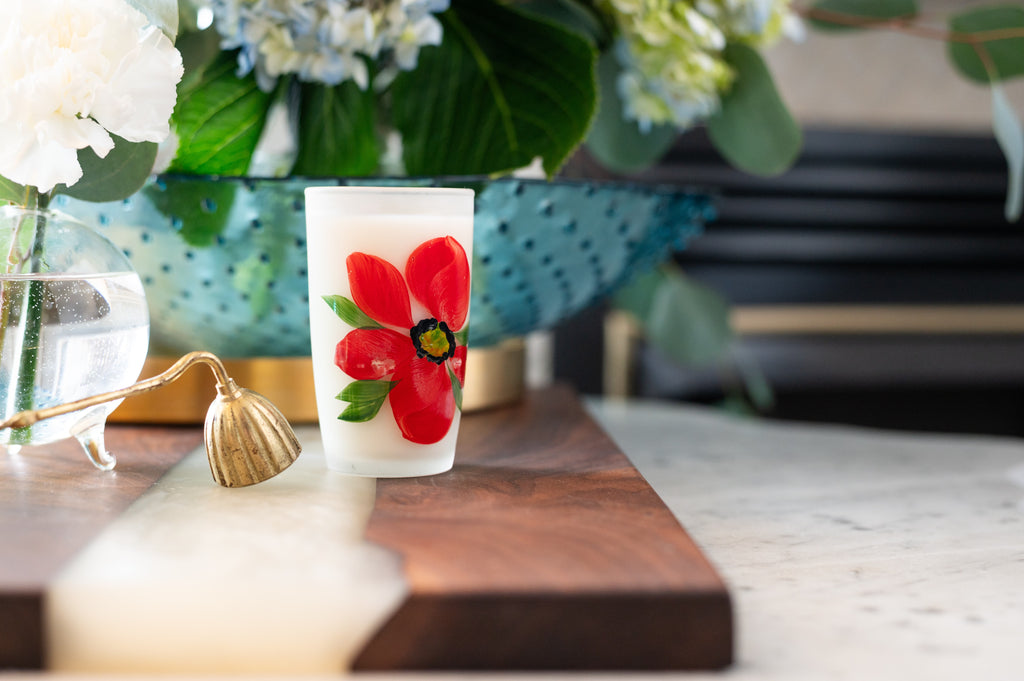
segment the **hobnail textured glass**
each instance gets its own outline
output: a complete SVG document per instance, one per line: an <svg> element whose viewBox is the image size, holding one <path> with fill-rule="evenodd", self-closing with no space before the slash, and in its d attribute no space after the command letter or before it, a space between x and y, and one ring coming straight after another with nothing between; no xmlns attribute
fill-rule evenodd
<svg viewBox="0 0 1024 681"><path fill-rule="evenodd" d="M649 269L700 231L713 210L707 195L677 188L594 182L505 179L368 180L253 179L162 176L124 202L90 204L58 196L58 203L93 224L124 251L142 278L150 305L152 348L171 355L200 348L227 357L308 355L309 338L303 189L307 187L358 184L469 186L477 191L475 212L471 344L477 348L554 325L606 296L638 272Z"/></svg>

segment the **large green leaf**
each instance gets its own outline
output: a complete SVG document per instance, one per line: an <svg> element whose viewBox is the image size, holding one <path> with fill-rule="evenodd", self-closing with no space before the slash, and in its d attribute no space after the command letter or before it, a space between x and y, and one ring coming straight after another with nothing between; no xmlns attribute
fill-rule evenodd
<svg viewBox="0 0 1024 681"><path fill-rule="evenodd" d="M601 104L585 142L588 151L603 165L613 171L627 173L647 168L664 155L678 135L677 129L671 125L654 126L647 134L640 130L636 121L627 119L623 116L623 104L615 84L622 70L614 53L604 53L598 61L599 100Z"/></svg>
<svg viewBox="0 0 1024 681"><path fill-rule="evenodd" d="M151 173L157 155L158 145L150 142L132 143L112 134L115 146L104 158L100 158L88 147L78 150L78 158L83 170L83 177L72 186L58 185L53 193L62 193L83 201L102 202L121 200L133 194L141 188Z"/></svg>
<svg viewBox="0 0 1024 681"><path fill-rule="evenodd" d="M172 117L172 122L179 138L178 154L171 166L170 171L197 174L244 175L247 169L265 123L271 95L260 90L252 74L239 78L236 74L236 53L224 53L208 67L195 76L183 81L179 87L178 102Z"/></svg>
<svg viewBox="0 0 1024 681"><path fill-rule="evenodd" d="M948 54L954 65L965 77L980 83L1002 80L1024 74L1024 37L989 39L999 36L999 32L1009 29L1024 29L1024 9L1019 6L1003 5L969 10L950 16L950 28L954 33L964 36L974 35L979 41L978 46L968 43L952 41L948 44ZM979 54L979 50L983 50L992 69L994 78L991 78L985 62Z"/></svg>
<svg viewBox="0 0 1024 681"><path fill-rule="evenodd" d="M178 31L179 19L179 13L178 0L126 0L133 6L145 14L151 23L161 30L174 42Z"/></svg>
<svg viewBox="0 0 1024 681"><path fill-rule="evenodd" d="M758 52L745 44L729 44L722 54L736 72L736 78L730 90L723 96L721 108L708 122L709 135L716 148L733 165L747 172L768 176L777 175L789 168L796 159L802 146L802 132L776 90L771 75Z"/></svg>
<svg viewBox="0 0 1024 681"><path fill-rule="evenodd" d="M612 26L608 25L603 16L595 12L589 3L582 3L576 0L519 0L515 3L517 8L527 13L538 15L577 33L597 46L604 46L612 41Z"/></svg>
<svg viewBox="0 0 1024 681"><path fill-rule="evenodd" d="M441 16L445 36L441 46L422 48L417 69L400 74L392 86L393 122L402 134L405 168L410 175L436 175L506 172L526 165L539 156L547 173L552 176L585 136L596 106L595 66L596 52L586 39L561 27L490 0L453 0L450 9Z"/></svg>
<svg viewBox="0 0 1024 681"><path fill-rule="evenodd" d="M12 181L0 176L0 202L7 202L21 205L25 199L25 187Z"/></svg>
<svg viewBox="0 0 1024 681"><path fill-rule="evenodd" d="M300 90L300 107L298 133L298 153L292 174L310 176L354 176L371 174L377 169L380 153L376 132L375 102L372 90L363 91L350 79L337 86L327 86L319 84L302 84Z"/></svg>
<svg viewBox="0 0 1024 681"><path fill-rule="evenodd" d="M873 24L900 18L911 18L917 15L918 11L916 0L818 0L812 5L810 23L816 28L828 31L843 31L869 27Z"/></svg>

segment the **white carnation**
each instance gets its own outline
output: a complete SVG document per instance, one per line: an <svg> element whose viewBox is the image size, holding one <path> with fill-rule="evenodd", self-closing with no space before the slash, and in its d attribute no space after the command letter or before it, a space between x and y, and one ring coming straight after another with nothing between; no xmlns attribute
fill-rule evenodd
<svg viewBox="0 0 1024 681"><path fill-rule="evenodd" d="M32 185L47 193L58 183L75 184L83 173L77 159L77 150L89 147L102 158L114 147L111 132L132 142L160 142L169 135L169 120L176 98L175 88L182 75L182 59L167 37L148 23L146 16L122 0L9 0L4 3L5 24L0 30L0 175L21 184Z"/></svg>

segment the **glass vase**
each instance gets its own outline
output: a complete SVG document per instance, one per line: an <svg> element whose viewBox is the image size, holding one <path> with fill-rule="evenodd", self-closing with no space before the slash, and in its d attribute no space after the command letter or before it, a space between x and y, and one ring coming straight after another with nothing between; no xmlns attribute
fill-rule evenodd
<svg viewBox="0 0 1024 681"><path fill-rule="evenodd" d="M0 348L0 419L21 411L58 405L131 384L138 377L147 353L149 336L149 318L142 283L124 254L100 233L69 216L54 210L7 207L0 208ZM15 454L24 445L40 445L75 436L98 469L109 470L116 462L104 447L105 420L118 403L114 402L39 422L26 428L0 430L0 443Z"/></svg>

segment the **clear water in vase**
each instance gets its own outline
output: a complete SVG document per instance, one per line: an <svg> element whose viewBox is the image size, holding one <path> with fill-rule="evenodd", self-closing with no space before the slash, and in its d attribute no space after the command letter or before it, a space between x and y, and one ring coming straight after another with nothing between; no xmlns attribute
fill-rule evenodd
<svg viewBox="0 0 1024 681"><path fill-rule="evenodd" d="M138 376L148 350L149 318L141 280L134 272L85 276L64 274L0 275L3 298L0 315L0 410L4 419L21 410L53 406L130 385ZM113 402L39 422L26 429L0 431L0 443L12 449L24 444L44 444L72 436L77 437L97 467L112 468L115 460L104 449L102 438L105 419L120 402ZM34 339L38 338L34 368L26 364Z"/></svg>

